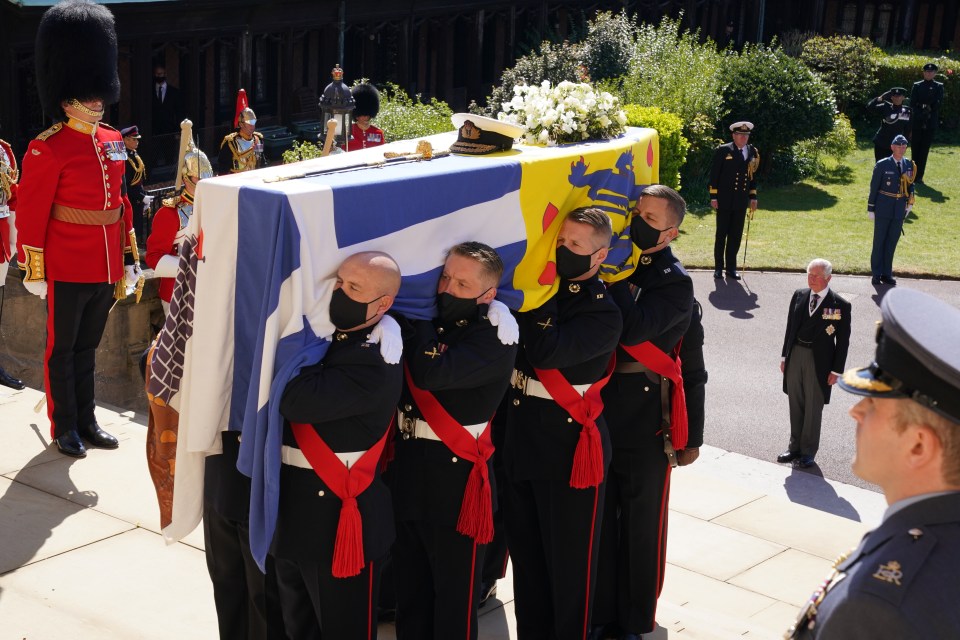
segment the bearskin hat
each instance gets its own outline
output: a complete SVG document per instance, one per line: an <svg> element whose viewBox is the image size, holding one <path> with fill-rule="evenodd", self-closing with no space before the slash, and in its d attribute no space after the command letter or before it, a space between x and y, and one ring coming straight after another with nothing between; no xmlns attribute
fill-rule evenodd
<svg viewBox="0 0 960 640"><path fill-rule="evenodd" d="M372 118L376 117L380 107L380 98L378 90L371 84L367 83L363 83L352 87L351 92L354 98L356 105L354 112L354 117L361 116L368 116Z"/></svg>
<svg viewBox="0 0 960 640"><path fill-rule="evenodd" d="M86 0L65 0L47 10L41 19L36 38L36 74L41 103L44 113L55 120L67 119L60 103L76 98L81 102L101 98L105 106L118 102L120 95L120 83L117 70L118 51L113 14L105 7Z"/></svg>

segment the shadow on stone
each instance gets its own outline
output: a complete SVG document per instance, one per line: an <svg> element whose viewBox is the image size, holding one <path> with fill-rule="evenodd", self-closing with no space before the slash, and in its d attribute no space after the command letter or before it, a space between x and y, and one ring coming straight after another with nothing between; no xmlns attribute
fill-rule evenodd
<svg viewBox="0 0 960 640"><path fill-rule="evenodd" d="M860 515L850 502L838 495L831 484L825 480L818 464L805 470L795 469L784 479L784 486L791 502L804 505L824 512L859 522L861 521Z"/></svg>
<svg viewBox="0 0 960 640"><path fill-rule="evenodd" d="M715 290L709 293L708 300L713 307L719 310L730 311L730 317L747 320L754 318L754 314L750 313L751 310L759 308L757 295L743 286L742 281L727 279L714 279ZM747 274L742 277L749 277Z"/></svg>

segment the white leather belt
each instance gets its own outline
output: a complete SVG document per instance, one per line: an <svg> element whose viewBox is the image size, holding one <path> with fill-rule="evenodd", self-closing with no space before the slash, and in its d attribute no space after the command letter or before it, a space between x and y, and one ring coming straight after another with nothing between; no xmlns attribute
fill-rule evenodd
<svg viewBox="0 0 960 640"><path fill-rule="evenodd" d="M537 380L531 378L522 372L515 370L511 376L511 385L523 394L527 396L532 396L551 400L555 400L543 384ZM571 386L576 390L579 395L583 396L593 384L576 384Z"/></svg>
<svg viewBox="0 0 960 640"><path fill-rule="evenodd" d="M423 420L412 417L407 417L402 411L398 411L398 426L405 439L413 438L420 439L426 439L438 441L443 441L428 424ZM470 425L463 425L463 428L469 432L475 439L479 437L486 428L487 423Z"/></svg>
<svg viewBox="0 0 960 640"><path fill-rule="evenodd" d="M281 450L281 462L288 465L306 469L313 469L313 468L303 453L301 449L284 445ZM335 453L336 456L348 469L360 459L366 451Z"/></svg>

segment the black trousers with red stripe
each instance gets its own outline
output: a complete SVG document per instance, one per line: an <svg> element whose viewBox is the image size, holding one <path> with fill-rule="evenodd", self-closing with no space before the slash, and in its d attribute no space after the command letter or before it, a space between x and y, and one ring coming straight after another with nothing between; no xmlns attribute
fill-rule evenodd
<svg viewBox="0 0 960 640"><path fill-rule="evenodd" d="M603 392L605 418L611 433L613 456L607 478L607 489L599 557L599 566L593 622L598 625L618 624L623 633L645 634L654 631L657 601L663 585L666 552L670 467L663 449L663 439L660 433L661 411L661 386L650 381L644 373L615 374Z"/></svg>
<svg viewBox="0 0 960 640"><path fill-rule="evenodd" d="M589 630L593 589L597 577L596 560L600 539L600 523L604 506L605 481L598 488L582 489L570 488L568 480L554 477L507 483L502 506L506 526L507 540L513 562L513 577L518 640L584 640Z"/></svg>
<svg viewBox="0 0 960 640"><path fill-rule="evenodd" d="M474 540L457 532L453 527L437 525L426 521L419 520L396 523L397 537L391 554L396 585L397 605L396 630L398 640L476 640L480 577L486 545L477 545Z"/></svg>
<svg viewBox="0 0 960 640"><path fill-rule="evenodd" d="M288 637L294 640L321 640L321 632L317 629L319 620L323 640L377 640L376 601L380 586L381 561L369 562L358 576L347 578L334 578L331 572L331 558L321 562L275 558L276 573L284 624Z"/></svg>
<svg viewBox="0 0 960 640"><path fill-rule="evenodd" d="M51 437L56 438L71 430L89 427L95 422L95 353L103 335L108 315L113 304L114 285L106 283L80 283L48 281L47 304L47 332L45 358L45 382L48 415L51 422Z"/></svg>

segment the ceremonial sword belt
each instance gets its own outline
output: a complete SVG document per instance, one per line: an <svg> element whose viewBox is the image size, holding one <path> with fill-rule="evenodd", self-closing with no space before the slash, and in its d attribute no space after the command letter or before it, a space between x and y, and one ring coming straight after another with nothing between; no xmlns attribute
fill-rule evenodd
<svg viewBox="0 0 960 640"><path fill-rule="evenodd" d="M51 213L52 219L75 224L88 225L108 225L116 223L121 217L121 208L117 208L109 210L86 210L58 204L54 204Z"/></svg>
<svg viewBox="0 0 960 640"><path fill-rule="evenodd" d="M313 470L313 468L300 448L284 445L281 447L281 460L283 464L300 468ZM334 452L336 456L344 465L348 469L360 459L367 451L363 451L338 453Z"/></svg>
<svg viewBox="0 0 960 640"><path fill-rule="evenodd" d="M402 434L404 439L425 439L443 442L442 438L434 431L426 421L412 416L408 416L403 412L398 410L398 427ZM469 432L472 437L478 438L487 427L487 423L482 423L471 425L462 425L463 429Z"/></svg>
<svg viewBox="0 0 960 640"><path fill-rule="evenodd" d="M880 190L879 193L888 197L896 199L905 198L909 196L899 193L893 193Z"/></svg>
<svg viewBox="0 0 960 640"><path fill-rule="evenodd" d="M524 395L556 401L553 397L541 382L518 370L514 370L511 376L510 384ZM592 385L592 383L570 385L582 396Z"/></svg>

